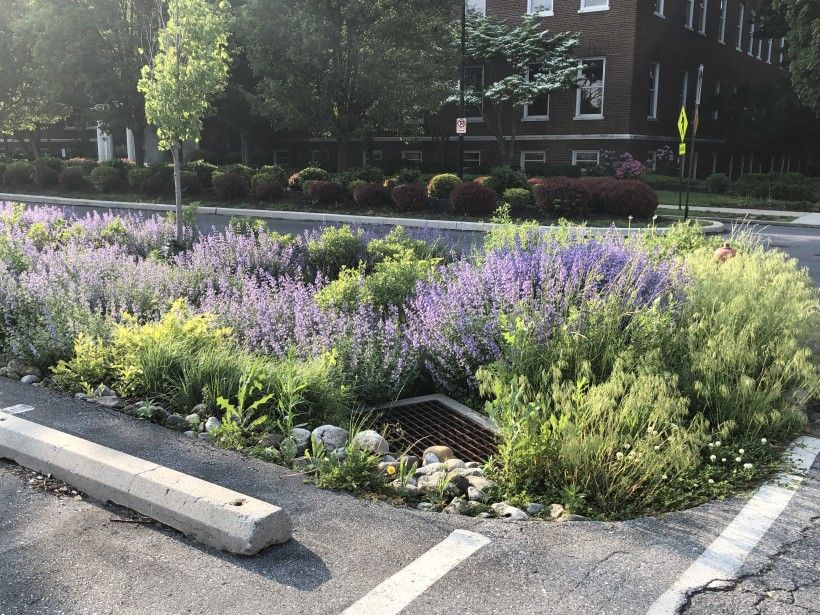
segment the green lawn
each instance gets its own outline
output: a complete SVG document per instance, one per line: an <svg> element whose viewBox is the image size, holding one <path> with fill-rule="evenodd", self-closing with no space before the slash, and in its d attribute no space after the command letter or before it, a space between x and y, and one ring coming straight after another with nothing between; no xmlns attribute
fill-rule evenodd
<svg viewBox="0 0 820 615"><path fill-rule="evenodd" d="M751 209L764 209L794 211L820 211L820 203L797 202L776 200L755 200L745 197L723 194L717 194L702 192L690 192L689 206L716 207L735 207ZM664 205L678 205L678 192L670 190L658 190L659 202Z"/></svg>

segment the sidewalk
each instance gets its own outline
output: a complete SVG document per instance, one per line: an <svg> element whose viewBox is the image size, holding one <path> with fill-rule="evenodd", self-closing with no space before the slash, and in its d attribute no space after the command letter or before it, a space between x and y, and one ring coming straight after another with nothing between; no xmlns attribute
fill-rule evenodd
<svg viewBox="0 0 820 615"><path fill-rule="evenodd" d="M820 226L820 213L813 212L778 210L737 208L733 207L703 206L690 206L688 210L696 212L724 213L736 215L747 215L751 218L758 216L788 217L792 217L795 219L783 224L794 224L814 226ZM678 209L678 205L665 204L661 204L658 209Z"/></svg>

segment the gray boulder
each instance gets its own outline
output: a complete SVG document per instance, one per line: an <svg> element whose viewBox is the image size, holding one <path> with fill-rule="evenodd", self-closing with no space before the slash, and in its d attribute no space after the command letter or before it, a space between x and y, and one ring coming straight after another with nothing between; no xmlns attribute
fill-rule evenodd
<svg viewBox="0 0 820 615"><path fill-rule="evenodd" d="M499 502L491 506L491 508L498 517L514 521L524 521L529 519L529 515L519 508L510 505L506 502Z"/></svg>
<svg viewBox="0 0 820 615"><path fill-rule="evenodd" d="M431 446L426 449L423 454L425 456L429 454L435 455L440 461L444 461L455 458L455 456L451 448L446 446L440 445Z"/></svg>
<svg viewBox="0 0 820 615"><path fill-rule="evenodd" d="M40 382L40 378L38 376L31 374L23 376L19 381L24 384L35 384Z"/></svg>
<svg viewBox="0 0 820 615"><path fill-rule="evenodd" d="M205 431L209 433L221 426L221 421L216 417L212 416L207 419L204 425Z"/></svg>
<svg viewBox="0 0 820 615"><path fill-rule="evenodd" d="M175 430L184 432L189 430L190 426L187 420L182 416L178 414L170 414L165 420L165 425L170 428Z"/></svg>
<svg viewBox="0 0 820 615"><path fill-rule="evenodd" d="M120 409L125 407L125 402L117 397L112 395L113 396L105 396L92 399L95 403L104 407L115 409Z"/></svg>
<svg viewBox="0 0 820 615"><path fill-rule="evenodd" d="M361 449L370 451L377 454L388 454L390 450L389 444L386 439L377 432L373 430L365 430L356 434L353 439L353 443Z"/></svg>
<svg viewBox="0 0 820 615"><path fill-rule="evenodd" d="M340 427L328 424L315 428L310 436L317 441L322 443L326 451L332 451L338 448L342 448L347 444L348 438L348 432L344 429Z"/></svg>

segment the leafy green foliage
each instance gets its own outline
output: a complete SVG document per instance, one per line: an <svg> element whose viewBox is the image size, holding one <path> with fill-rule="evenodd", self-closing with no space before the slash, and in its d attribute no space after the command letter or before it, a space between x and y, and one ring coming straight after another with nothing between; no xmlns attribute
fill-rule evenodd
<svg viewBox="0 0 820 615"><path fill-rule="evenodd" d="M307 246L309 263L318 271L322 271L331 279L337 277L343 268L355 268L364 257L366 249L363 230L359 229L355 231L348 225L336 228L327 228L323 230L319 238L310 240Z"/></svg>
<svg viewBox="0 0 820 615"><path fill-rule="evenodd" d="M461 182L460 178L454 174L449 173L445 174L440 174L433 177L428 184L428 192L430 197L435 198L448 198L454 187Z"/></svg>

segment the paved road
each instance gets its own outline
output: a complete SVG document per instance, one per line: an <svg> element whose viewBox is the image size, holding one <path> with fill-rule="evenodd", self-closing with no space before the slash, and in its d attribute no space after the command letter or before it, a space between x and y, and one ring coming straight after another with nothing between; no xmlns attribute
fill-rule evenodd
<svg viewBox="0 0 820 615"><path fill-rule="evenodd" d="M41 389L2 379L0 383L0 408L24 402L36 408L21 416L280 505L291 514L295 527L293 541L252 558L233 557L201 546L164 527L115 521L123 512L99 502L45 492L30 484L15 465L0 463L0 614L106 613L339 613L458 529L469 529L492 541L409 604L406 614L583 613L645 613L736 515L745 503L740 499L707 504L690 511L620 523L575 522L551 523L537 521L515 523L420 512L313 488L283 468L223 451L151 424ZM697 594L687 607L693 613L736 612L756 612L735 606L748 603L751 586L767 601L781 565L798 589L792 590L795 601L810 601L817 584L817 519L820 515L820 464L816 464L805 483L744 568L742 581L735 592Z"/></svg>

